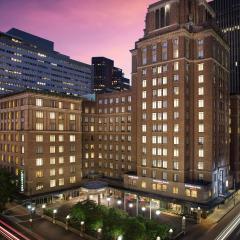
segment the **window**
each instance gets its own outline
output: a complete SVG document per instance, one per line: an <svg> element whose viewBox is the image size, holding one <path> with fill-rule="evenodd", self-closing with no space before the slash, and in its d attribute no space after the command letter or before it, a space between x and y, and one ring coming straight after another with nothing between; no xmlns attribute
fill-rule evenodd
<svg viewBox="0 0 240 240"><path fill-rule="evenodd" d="M54 165L55 163L55 157L51 157L50 160L50 165Z"/></svg>
<svg viewBox="0 0 240 240"><path fill-rule="evenodd" d="M50 180L50 188L57 186L56 185L56 180L54 179L55 180Z"/></svg>
<svg viewBox="0 0 240 240"><path fill-rule="evenodd" d="M59 168L58 170L58 174L61 175L65 172L64 171L63 168Z"/></svg>
<svg viewBox="0 0 240 240"><path fill-rule="evenodd" d="M174 62L174 71L178 71L179 69L179 62Z"/></svg>
<svg viewBox="0 0 240 240"><path fill-rule="evenodd" d="M204 100L198 100L198 107L200 108L204 107Z"/></svg>
<svg viewBox="0 0 240 240"><path fill-rule="evenodd" d="M36 161L36 166L43 166L43 159L41 158L37 158Z"/></svg>
<svg viewBox="0 0 240 240"><path fill-rule="evenodd" d="M198 115L199 120L204 120L204 112L199 112Z"/></svg>
<svg viewBox="0 0 240 240"><path fill-rule="evenodd" d="M41 111L36 111L36 118L43 118L43 112Z"/></svg>
<svg viewBox="0 0 240 240"><path fill-rule="evenodd" d="M167 55L168 47L167 41L164 41L162 44L162 60L165 61L168 59L168 53Z"/></svg>
<svg viewBox="0 0 240 240"><path fill-rule="evenodd" d="M204 69L204 63L200 63L199 65L198 63L198 71L203 71Z"/></svg>
<svg viewBox="0 0 240 240"><path fill-rule="evenodd" d="M198 78L198 83L204 83L204 75L199 75Z"/></svg>
<svg viewBox="0 0 240 240"><path fill-rule="evenodd" d="M55 139L55 135L50 135L50 142L55 142L56 138Z"/></svg>
<svg viewBox="0 0 240 240"><path fill-rule="evenodd" d="M62 131L64 130L64 125L63 124L59 124L58 127L59 130Z"/></svg>
<svg viewBox="0 0 240 240"><path fill-rule="evenodd" d="M64 140L64 136L63 135L59 135L58 139L60 141L58 142L63 142Z"/></svg>
<svg viewBox="0 0 240 240"><path fill-rule="evenodd" d="M63 146L59 146L58 148L58 152L61 153L65 152L64 151L64 147Z"/></svg>
<svg viewBox="0 0 240 240"><path fill-rule="evenodd" d="M36 106L38 106L42 107L43 105L43 100L38 98L36 100Z"/></svg>
<svg viewBox="0 0 240 240"><path fill-rule="evenodd" d="M157 45L153 45L152 48L152 62L156 62L157 60Z"/></svg>
<svg viewBox="0 0 240 240"><path fill-rule="evenodd" d="M64 157L59 157L58 162L60 163L58 164L63 164L64 162Z"/></svg>
<svg viewBox="0 0 240 240"><path fill-rule="evenodd" d="M43 171L41 170L36 171L36 175L35 173L36 178L40 178L43 177Z"/></svg>
<svg viewBox="0 0 240 240"><path fill-rule="evenodd" d="M69 157L70 163L74 163L75 161L75 156L71 156Z"/></svg>
<svg viewBox="0 0 240 240"><path fill-rule="evenodd" d="M203 162L198 162L198 170L203 170L204 169L203 164Z"/></svg>
<svg viewBox="0 0 240 240"><path fill-rule="evenodd" d="M179 190L178 187L173 187L173 194L178 194Z"/></svg>
<svg viewBox="0 0 240 240"><path fill-rule="evenodd" d="M56 146L50 146L50 153L55 153L56 152L55 147Z"/></svg>
<svg viewBox="0 0 240 240"><path fill-rule="evenodd" d="M173 169L175 170L179 170L179 162L178 161L174 161L173 164Z"/></svg>
<svg viewBox="0 0 240 240"><path fill-rule="evenodd" d="M179 56L179 40L180 39L176 38L174 39L173 40L173 58L178 58Z"/></svg>
<svg viewBox="0 0 240 240"><path fill-rule="evenodd" d="M64 184L64 178L60 178L62 179L59 179L59 186L63 186Z"/></svg>
<svg viewBox="0 0 240 240"><path fill-rule="evenodd" d="M201 59L202 58L204 57L204 41L202 38L201 40L197 40L197 49L198 53L197 57Z"/></svg>
<svg viewBox="0 0 240 240"><path fill-rule="evenodd" d="M55 112L50 112L50 114L49 115L51 120L53 120L57 117L56 116Z"/></svg>
<svg viewBox="0 0 240 240"><path fill-rule="evenodd" d="M146 188L147 186L146 182L142 181L141 186L142 188Z"/></svg>
<svg viewBox="0 0 240 240"><path fill-rule="evenodd" d="M142 98L145 99L146 99L147 95L146 93L148 92L144 91L142 93Z"/></svg>
<svg viewBox="0 0 240 240"><path fill-rule="evenodd" d="M198 131L199 133L203 133L204 131L204 124L199 124L199 128Z"/></svg>
<svg viewBox="0 0 240 240"><path fill-rule="evenodd" d="M43 135L36 135L36 142L43 142Z"/></svg>
<svg viewBox="0 0 240 240"><path fill-rule="evenodd" d="M145 80L142 81L142 86L145 87L147 86L147 81Z"/></svg>
<svg viewBox="0 0 240 240"><path fill-rule="evenodd" d="M56 172L55 169L50 169L50 176L55 176Z"/></svg>
<svg viewBox="0 0 240 240"><path fill-rule="evenodd" d="M177 107L179 107L179 99L174 99L174 105L175 109Z"/></svg>
<svg viewBox="0 0 240 240"><path fill-rule="evenodd" d="M43 130L43 123L36 123L36 130Z"/></svg>
<svg viewBox="0 0 240 240"><path fill-rule="evenodd" d="M202 87L198 88L198 95L204 95L204 89L205 88Z"/></svg>
<svg viewBox="0 0 240 240"><path fill-rule="evenodd" d="M142 64L145 65L147 64L147 48L146 47L142 49Z"/></svg>
<svg viewBox="0 0 240 240"><path fill-rule="evenodd" d="M70 119L71 121L75 121L76 117L75 114L70 114Z"/></svg>
<svg viewBox="0 0 240 240"><path fill-rule="evenodd" d="M199 149L198 154L198 156L202 158L203 156L204 158L204 149Z"/></svg>
<svg viewBox="0 0 240 240"><path fill-rule="evenodd" d="M76 138L75 135L70 135L70 142L75 142Z"/></svg>
<svg viewBox="0 0 240 240"><path fill-rule="evenodd" d="M162 178L163 180L167 180L167 172L163 172L162 174Z"/></svg>
<svg viewBox="0 0 240 240"><path fill-rule="evenodd" d="M76 176L71 176L70 179L70 183L76 183Z"/></svg>

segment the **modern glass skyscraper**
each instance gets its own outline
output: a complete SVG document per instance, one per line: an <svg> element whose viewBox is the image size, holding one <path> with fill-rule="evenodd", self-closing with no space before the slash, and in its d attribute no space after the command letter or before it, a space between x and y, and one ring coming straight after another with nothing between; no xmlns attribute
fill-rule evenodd
<svg viewBox="0 0 240 240"><path fill-rule="evenodd" d="M240 0L215 0L210 3L211 7L215 10L216 14L217 21L220 27L225 34L230 45L230 90L232 94L240 94Z"/></svg>
<svg viewBox="0 0 240 240"><path fill-rule="evenodd" d="M77 96L85 95L91 93L92 87L92 69L91 65L76 61L65 55L59 53L54 50L54 44L53 42L25 32L17 29L12 29L5 33L0 32L0 95L8 93L21 91L25 89L29 89L60 93Z"/></svg>

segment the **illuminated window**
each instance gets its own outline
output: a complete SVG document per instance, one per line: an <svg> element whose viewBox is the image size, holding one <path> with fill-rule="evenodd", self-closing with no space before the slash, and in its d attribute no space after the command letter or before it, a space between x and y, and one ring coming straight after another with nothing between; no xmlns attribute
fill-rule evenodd
<svg viewBox="0 0 240 240"><path fill-rule="evenodd" d="M54 179L55 180L50 180L50 186L51 188L56 186L56 180Z"/></svg>
<svg viewBox="0 0 240 240"><path fill-rule="evenodd" d="M36 100L36 106L38 106L42 107L43 105L43 100L38 98Z"/></svg>

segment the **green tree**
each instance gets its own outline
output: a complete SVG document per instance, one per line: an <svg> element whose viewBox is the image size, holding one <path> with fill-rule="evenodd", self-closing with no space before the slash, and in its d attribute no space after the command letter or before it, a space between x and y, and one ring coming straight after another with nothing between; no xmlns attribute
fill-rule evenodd
<svg viewBox="0 0 240 240"><path fill-rule="evenodd" d="M125 231L123 237L123 239L132 240L145 240L146 238L146 229L144 224L140 222L137 218L128 218L126 222L125 220Z"/></svg>
<svg viewBox="0 0 240 240"><path fill-rule="evenodd" d="M2 169L0 169L0 206L0 211L4 210L5 206L8 201L12 200L13 196L13 195L16 191L16 180L15 176L14 176L6 171Z"/></svg>

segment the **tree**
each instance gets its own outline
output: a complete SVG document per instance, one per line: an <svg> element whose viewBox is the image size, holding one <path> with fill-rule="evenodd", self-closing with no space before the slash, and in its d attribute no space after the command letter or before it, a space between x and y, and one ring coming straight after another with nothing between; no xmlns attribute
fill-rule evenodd
<svg viewBox="0 0 240 240"><path fill-rule="evenodd" d="M6 203L10 201L13 197L13 195L16 191L16 179L14 176L3 169L0 169L0 206L0 211L4 210Z"/></svg>
<svg viewBox="0 0 240 240"><path fill-rule="evenodd" d="M128 218L125 222L125 229L123 237L123 239L132 240L145 240L146 238L146 229L144 224L140 222L137 218Z"/></svg>

